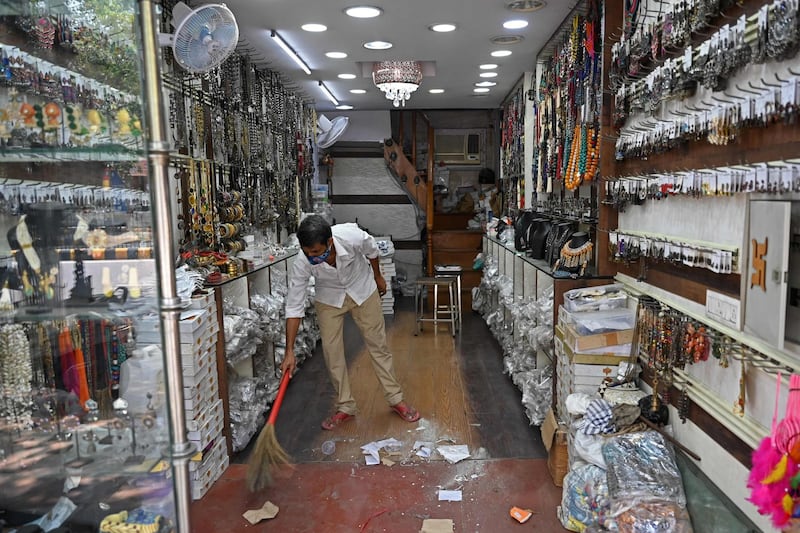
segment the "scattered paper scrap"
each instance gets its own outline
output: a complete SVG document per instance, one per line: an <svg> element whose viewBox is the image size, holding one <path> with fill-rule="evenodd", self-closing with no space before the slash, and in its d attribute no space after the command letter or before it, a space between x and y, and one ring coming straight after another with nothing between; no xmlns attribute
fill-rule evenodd
<svg viewBox="0 0 800 533"><path fill-rule="evenodd" d="M457 502L462 501L462 490L443 490L439 490L438 499L440 501L446 501Z"/></svg>
<svg viewBox="0 0 800 533"><path fill-rule="evenodd" d="M252 526L263 520L272 519L278 514L279 508L270 501L266 501L260 509L249 510L244 513L243 516Z"/></svg>
<svg viewBox="0 0 800 533"><path fill-rule="evenodd" d="M386 466L392 467L395 463L395 461L393 461L387 457L382 457L381 462Z"/></svg>
<svg viewBox="0 0 800 533"><path fill-rule="evenodd" d="M531 510L527 509L522 509L515 506L510 509L510 516L515 519L520 523L524 523L530 519L533 514Z"/></svg>
<svg viewBox="0 0 800 533"><path fill-rule="evenodd" d="M365 461L368 466L380 464L381 463L380 452L381 449L385 448L390 452L402 447L402 443L396 439L392 438L389 438L378 441L374 441L360 447L365 456Z"/></svg>
<svg viewBox="0 0 800 533"><path fill-rule="evenodd" d="M80 475L69 475L65 480L63 489L63 493L67 493L72 490L80 486L81 480L82 479Z"/></svg>
<svg viewBox="0 0 800 533"><path fill-rule="evenodd" d="M423 458L430 458L433 451L434 446L434 442L422 441L415 441L412 449L416 451L416 455Z"/></svg>
<svg viewBox="0 0 800 533"><path fill-rule="evenodd" d="M424 519L420 533L453 533L454 529L454 522L450 519Z"/></svg>
<svg viewBox="0 0 800 533"><path fill-rule="evenodd" d="M444 445L437 447L437 450L449 463L454 464L471 456L467 445Z"/></svg>

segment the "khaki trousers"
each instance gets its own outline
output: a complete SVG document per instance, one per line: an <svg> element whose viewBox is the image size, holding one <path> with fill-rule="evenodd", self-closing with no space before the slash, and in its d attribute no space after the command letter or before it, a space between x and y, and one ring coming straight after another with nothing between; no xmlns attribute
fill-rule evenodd
<svg viewBox="0 0 800 533"><path fill-rule="evenodd" d="M383 389L385 398L389 405L395 405L403 400L403 392L394 372L393 357L386 344L385 325L378 290L359 306L347 294L342 308L338 308L319 302L315 302L320 328L324 357L337 397L337 410L350 414L356 414L356 403L352 395L344 348L343 331L344 317L349 312L360 330L371 357L373 368Z"/></svg>

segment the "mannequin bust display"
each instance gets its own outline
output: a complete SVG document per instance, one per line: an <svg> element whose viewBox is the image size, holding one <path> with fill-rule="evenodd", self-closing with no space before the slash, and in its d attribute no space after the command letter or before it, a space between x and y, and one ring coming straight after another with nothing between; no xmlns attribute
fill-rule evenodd
<svg viewBox="0 0 800 533"><path fill-rule="evenodd" d="M566 271L579 276L585 275L586 269L593 257L593 245L589 238L588 232L574 232L566 243L562 246L559 257L554 266L554 271L559 270Z"/></svg>
<svg viewBox="0 0 800 533"><path fill-rule="evenodd" d="M534 259L544 259L545 255L546 244L551 230L552 224L549 219L541 219L534 222L535 226L535 229L533 229L528 248L528 255Z"/></svg>
<svg viewBox="0 0 800 533"><path fill-rule="evenodd" d="M64 205L56 202L45 202L29 206L16 224L7 233L7 240L16 260L23 293L26 303L30 305L46 305L57 298L56 276L58 271L58 263L56 249L59 239L59 234L56 228L63 228Z"/></svg>

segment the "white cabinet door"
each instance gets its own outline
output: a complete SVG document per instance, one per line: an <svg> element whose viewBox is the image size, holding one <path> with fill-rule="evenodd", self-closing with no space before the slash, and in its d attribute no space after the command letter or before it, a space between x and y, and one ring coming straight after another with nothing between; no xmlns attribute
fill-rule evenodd
<svg viewBox="0 0 800 533"><path fill-rule="evenodd" d="M746 289L745 331L763 339L779 349L783 349L784 345L788 279L789 241L791 206L790 202L768 201L751 201L750 206L748 250L745 260L747 265L745 285Z"/></svg>

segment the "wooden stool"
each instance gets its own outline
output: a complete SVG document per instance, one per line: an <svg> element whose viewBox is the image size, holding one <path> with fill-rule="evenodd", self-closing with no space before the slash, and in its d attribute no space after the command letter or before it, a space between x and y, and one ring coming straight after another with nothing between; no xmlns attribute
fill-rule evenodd
<svg viewBox="0 0 800 533"><path fill-rule="evenodd" d="M451 277L456 278L456 286L455 305L457 317L456 330L460 332L462 325L462 292L461 281L463 270L462 266L454 265L434 265L434 273L436 278ZM445 310L440 312L448 312L446 308Z"/></svg>
<svg viewBox="0 0 800 533"><path fill-rule="evenodd" d="M448 276L444 277L422 277L417 279L415 283L415 289L416 335L422 330L422 322L433 322L435 329L440 321L449 323L452 335L455 336L456 332L456 323L458 320L458 313L456 309L456 299L455 292L457 280L454 276ZM424 307L423 294L429 287L433 288L434 299L433 306L433 315L429 318L425 318ZM448 306L445 306L445 310L440 310L440 306L438 300L438 287L448 288L449 298ZM440 313L448 316L446 318L439 318Z"/></svg>

